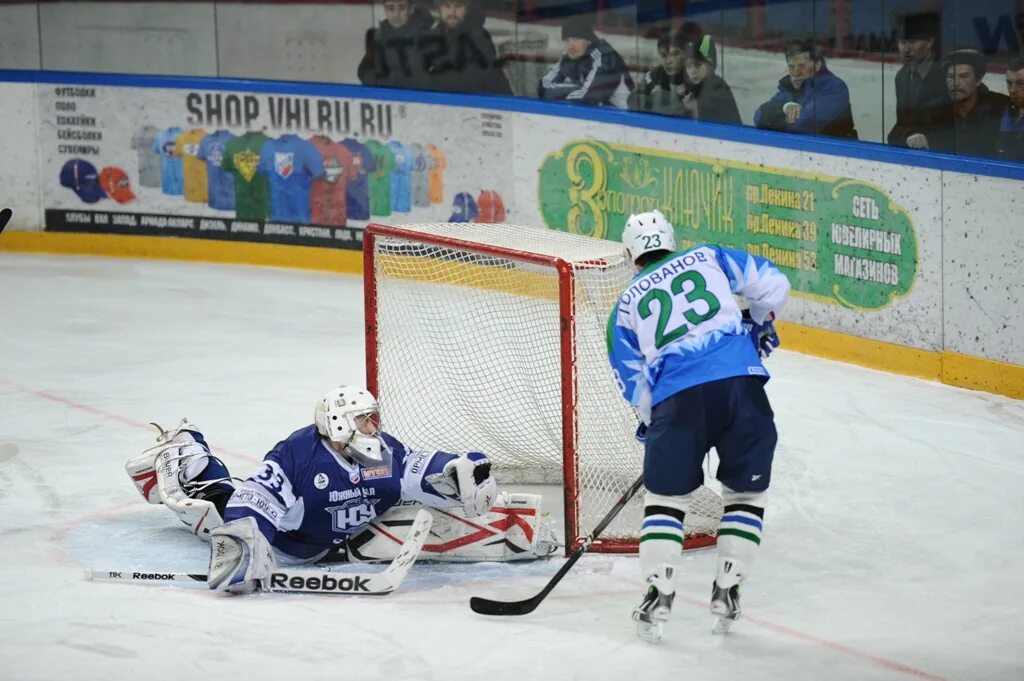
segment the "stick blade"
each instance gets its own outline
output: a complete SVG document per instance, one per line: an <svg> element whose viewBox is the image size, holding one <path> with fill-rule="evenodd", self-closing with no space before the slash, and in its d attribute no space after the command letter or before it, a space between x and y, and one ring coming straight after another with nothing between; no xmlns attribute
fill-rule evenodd
<svg viewBox="0 0 1024 681"><path fill-rule="evenodd" d="M518 616L527 614L535 610L540 601L536 597L524 600L511 602L499 601L478 597L471 597L470 602L470 606L473 611L479 614L491 616Z"/></svg>

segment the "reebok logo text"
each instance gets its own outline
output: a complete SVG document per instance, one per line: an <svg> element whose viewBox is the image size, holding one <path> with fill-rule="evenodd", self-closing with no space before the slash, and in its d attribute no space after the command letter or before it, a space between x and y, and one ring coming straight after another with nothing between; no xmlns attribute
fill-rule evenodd
<svg viewBox="0 0 1024 681"><path fill-rule="evenodd" d="M369 579L359 576L334 578L329 575L308 577L293 576L289 578L285 573L271 573L270 586L274 588L311 592L337 592L356 593L360 592L371 593L367 586Z"/></svg>
<svg viewBox="0 0 1024 681"><path fill-rule="evenodd" d="M166 573L141 573L136 572L132 573L132 579L144 580L165 581L174 579L174 575Z"/></svg>

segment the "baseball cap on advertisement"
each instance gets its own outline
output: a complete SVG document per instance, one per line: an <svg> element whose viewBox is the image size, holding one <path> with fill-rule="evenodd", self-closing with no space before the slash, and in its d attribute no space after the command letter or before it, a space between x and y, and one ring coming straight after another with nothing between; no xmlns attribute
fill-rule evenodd
<svg viewBox="0 0 1024 681"><path fill-rule="evenodd" d="M127 203L137 198L131 190L128 176L126 172L120 168L116 167L104 167L99 174L99 182L101 187L106 193L109 196L119 203Z"/></svg>
<svg viewBox="0 0 1024 681"><path fill-rule="evenodd" d="M478 210L478 214L473 221L480 223L498 223L503 222L506 218L506 210L502 199L496 190L482 190L477 200Z"/></svg>
<svg viewBox="0 0 1024 681"><path fill-rule="evenodd" d="M87 203L93 203L107 196L100 185L97 169L90 163L82 159L73 159L66 162L61 169L59 179L62 186L69 188L76 193L81 200Z"/></svg>
<svg viewBox="0 0 1024 681"><path fill-rule="evenodd" d="M453 201L452 214L448 222L471 222L478 216L478 206L472 194L465 192L459 192Z"/></svg>

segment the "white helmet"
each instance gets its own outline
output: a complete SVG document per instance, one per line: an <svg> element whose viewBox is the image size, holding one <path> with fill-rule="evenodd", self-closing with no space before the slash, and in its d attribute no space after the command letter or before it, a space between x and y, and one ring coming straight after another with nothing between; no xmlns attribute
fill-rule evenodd
<svg viewBox="0 0 1024 681"><path fill-rule="evenodd" d="M384 464L386 459L382 456L379 434L379 406L375 397L367 390L353 386L343 386L330 390L316 405L314 415L315 424L319 433L324 437L345 447L348 453L363 465L372 466ZM357 418L369 416L373 428L366 427L364 419ZM373 433L363 432L371 428Z"/></svg>
<svg viewBox="0 0 1024 681"><path fill-rule="evenodd" d="M630 215L623 232L622 242L629 252L631 257L634 262L645 253L661 250L676 251L673 227L659 210L654 211Z"/></svg>

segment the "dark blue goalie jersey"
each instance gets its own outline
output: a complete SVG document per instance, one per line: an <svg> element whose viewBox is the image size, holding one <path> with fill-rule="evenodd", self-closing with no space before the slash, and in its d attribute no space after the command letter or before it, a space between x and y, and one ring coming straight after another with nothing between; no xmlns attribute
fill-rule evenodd
<svg viewBox="0 0 1024 681"><path fill-rule="evenodd" d="M314 560L360 531L402 499L414 500L438 508L449 508L461 504L458 500L440 494L425 480L426 476L439 472L457 455L434 451L411 451L402 443L387 433L381 433L381 449L385 463L374 468L347 462L332 451L318 433L314 424L293 433L274 447L264 458L263 465L236 490L228 503L224 517L225 522L245 517L254 517L262 532L279 553L303 561Z"/></svg>

